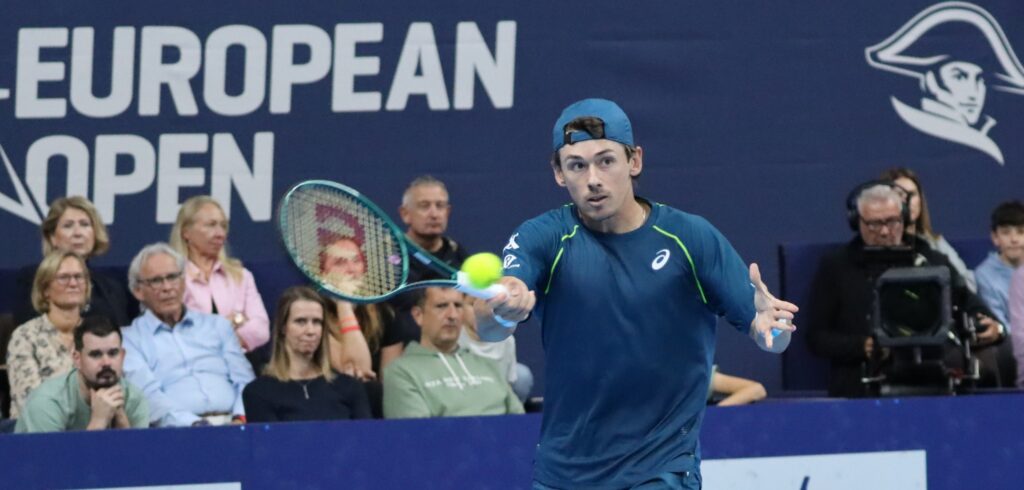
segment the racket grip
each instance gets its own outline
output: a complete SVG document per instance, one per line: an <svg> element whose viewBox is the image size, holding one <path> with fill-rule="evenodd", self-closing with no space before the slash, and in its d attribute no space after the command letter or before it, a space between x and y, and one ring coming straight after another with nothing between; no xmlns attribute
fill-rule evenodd
<svg viewBox="0 0 1024 490"><path fill-rule="evenodd" d="M499 283L495 283L484 289L479 289L475 288L469 283L467 274L461 271L457 272L457 283L456 290L477 298L488 300L500 294L508 293L507 287ZM495 314L494 319L503 326L509 328L514 327L519 323L502 318L500 315Z"/></svg>
<svg viewBox="0 0 1024 490"><path fill-rule="evenodd" d="M467 273L459 271L456 278L457 282L455 289L480 299L488 300L500 294L507 293L507 288L503 285L499 283L495 283L484 289L477 289L470 284Z"/></svg>

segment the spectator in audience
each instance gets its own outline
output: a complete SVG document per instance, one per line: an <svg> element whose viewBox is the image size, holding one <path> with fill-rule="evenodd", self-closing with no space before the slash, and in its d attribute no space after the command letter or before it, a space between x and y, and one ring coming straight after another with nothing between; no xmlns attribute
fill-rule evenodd
<svg viewBox="0 0 1024 490"><path fill-rule="evenodd" d="M964 280L967 287L973 292L978 292L973 272L969 270L957 252L944 237L933 230L926 197L917 174L908 168L894 167L882 173L880 179L894 182L898 187L904 191L906 201L909 206L910 219L905 229L905 233L917 236L922 239L934 250L945 255L950 263Z"/></svg>
<svg viewBox="0 0 1024 490"><path fill-rule="evenodd" d="M244 388L243 397L248 422L354 419L370 417L370 408L366 392L361 383L352 377L334 372L330 364L330 350L328 326L333 319L332 306L327 300L308 287L297 286L286 289L278 302L273 326L274 340L272 358L261 376Z"/></svg>
<svg viewBox="0 0 1024 490"><path fill-rule="evenodd" d="M1024 261L1024 203L1015 200L1002 203L991 214L991 239L996 250L992 252L975 270L979 294L996 316L996 319L1005 325L1009 325L1008 304L1008 291L1012 273Z"/></svg>
<svg viewBox="0 0 1024 490"><path fill-rule="evenodd" d="M441 181L429 175L424 175L413 180L403 194L401 204L398 210L403 223L407 226L406 235L410 240L442 261L457 269L470 254L453 238L445 236L451 212L451 206L446 185ZM401 345L393 345L385 357L392 358L402 354L405 345L419 338L420 334L417 326L411 315L411 309L415 304L417 295L413 292L395 296L389 302L396 311L398 336L401 340ZM429 279L447 279L430 267L415 260L409 262L408 282L416 282ZM467 323L471 315L471 308L467 308Z"/></svg>
<svg viewBox="0 0 1024 490"><path fill-rule="evenodd" d="M185 273L185 305L190 309L209 314L217 314L229 320L241 346L255 369L265 364L266 359L254 351L269 340L269 318L251 272L245 268L239 260L228 255L226 249L229 223L219 203L210 196L200 195L186 200L179 210L175 224L172 229L169 242L176 251L187 258Z"/></svg>
<svg viewBox="0 0 1024 490"><path fill-rule="evenodd" d="M422 295L412 310L412 316L421 329L420 341L410 343L401 357L385 368L383 377L384 393L384 414L386 418L404 418L487 415L523 413L523 407L495 362L476 355L457 344L464 316L464 295L453 289L431 287L420 291Z"/></svg>
<svg viewBox="0 0 1024 490"><path fill-rule="evenodd" d="M162 426L218 425L230 422L241 423L245 420L241 396L244 386L254 378L253 371L244 356L231 324L221 316L203 313L185 307L183 300L185 285L185 258L165 243L156 243L144 247L132 260L129 271L129 283L134 295L145 307L145 312L123 330L126 353L125 370L128 380L143 390L149 402L151 421Z"/></svg>
<svg viewBox="0 0 1024 490"><path fill-rule="evenodd" d="M379 343L384 326L391 318L390 311L377 304L357 305L335 297L334 304L336 323L331 331L337 334L329 337L331 345L331 364L338 371L363 380L376 379L376 373L379 366L379 353L372 352ZM343 292L355 293L362 286L368 268L363 250L361 233L351 237L330 237L321 255L320 268L325 279Z"/></svg>
<svg viewBox="0 0 1024 490"><path fill-rule="evenodd" d="M515 336L510 336L500 342L489 342L481 340L476 329L475 315L471 315L469 321L465 323L459 338L459 345L479 356L493 360L498 364L507 381L520 401L525 403L528 398L534 382L532 371L525 365L517 362Z"/></svg>
<svg viewBox="0 0 1024 490"><path fill-rule="evenodd" d="M993 212L991 218L991 239L996 249L975 270L979 295L994 313L996 319L1007 328L1011 341L1001 343L997 348L997 360L1001 380L1005 386L1014 386L1017 375L1017 367L1013 352L1013 338L1012 325L1009 319L1008 302L1009 286L1013 270L1021 265L1024 260L1024 204L1019 201L1009 201L999 205Z"/></svg>
<svg viewBox="0 0 1024 490"><path fill-rule="evenodd" d="M1012 326L1011 331L1015 328L1018 333L1024 332L1024 267L1018 267L1013 273L1009 289L1008 300L1009 320ZM1016 360L1017 371L1016 384L1017 388L1024 388L1024 334L1011 335L1013 353Z"/></svg>
<svg viewBox="0 0 1024 490"><path fill-rule="evenodd" d="M40 315L14 329L7 353L7 361L12 400L11 409L12 418L19 417L29 394L47 379L70 370L73 364L73 330L81 323L83 309L89 302L91 286L88 270L83 259L74 252L53 251L43 259L35 275L31 296L33 305Z"/></svg>
<svg viewBox="0 0 1024 490"><path fill-rule="evenodd" d="M451 209L448 192L445 183L431 176L427 175L414 179L409 185L403 195L399 213L402 220L407 226L406 236L422 248L457 269L468 256L467 251L452 238L446 235ZM410 264L409 280L413 282L434 278L443 279L440 274L428 266L413 260Z"/></svg>
<svg viewBox="0 0 1024 490"><path fill-rule="evenodd" d="M141 391L121 377L124 352L120 330L107 317L87 317L74 332L73 369L66 373L49 379L37 388L29 398L24 411L15 428L15 432L50 432L84 430L104 430L114 428L143 428L148 426L149 420L147 403Z"/></svg>
<svg viewBox="0 0 1024 490"><path fill-rule="evenodd" d="M108 251L110 243L106 227L92 203L81 195L55 199L50 205L48 213L41 226L43 256L55 251L75 252L87 261ZM117 325L127 325L138 312L138 304L127 293L127 288L121 279L90 270L91 297L85 316L101 315L108 317ZM14 319L16 324L21 324L37 316L30 296L37 266L29 266L20 270L16 278Z"/></svg>
<svg viewBox="0 0 1024 490"><path fill-rule="evenodd" d="M339 372L364 381L369 398L372 413L375 418L383 418L382 391L377 375L386 365L401 354L402 339L395 336L400 332L395 328L395 313L387 303L379 303L355 305L347 301L335 297L333 304L335 321L330 327L329 341L332 367ZM353 227L356 231L352 237L324 236L327 245L321 255L320 266L326 280L342 291L356 292L363 284L367 270L365 255L362 249L361 228Z"/></svg>
<svg viewBox="0 0 1024 490"><path fill-rule="evenodd" d="M752 380L719 372L716 364L712 368L712 375L708 395L709 402L713 402L717 399L715 405L723 407L728 406L734 406L750 404L764 399L767 395L766 390L762 384ZM718 396L725 396L717 400Z"/></svg>
<svg viewBox="0 0 1024 490"><path fill-rule="evenodd" d="M869 262L865 247L888 247L909 246L912 250L907 254L914 266L944 266L949 267L955 307L977 318L978 325L978 346L987 346L1001 341L1005 330L980 299L967 288L962 278L950 264L946 256L933 250L924 242L905 232L904 224L908 214L905 199L892 182L877 181L858 186L847 199L850 223L858 233L844 248L823 258L813 282L808 317L808 341L813 352L831 361L828 391L830 396L850 397L879 395L878 386L862 383L862 378L876 375L875 364L880 363L885 367L890 358L875 345L871 317L874 279L885 270ZM990 362L986 362L984 373L988 385L999 385L993 352ZM949 348L950 360L956 359L959 351Z"/></svg>

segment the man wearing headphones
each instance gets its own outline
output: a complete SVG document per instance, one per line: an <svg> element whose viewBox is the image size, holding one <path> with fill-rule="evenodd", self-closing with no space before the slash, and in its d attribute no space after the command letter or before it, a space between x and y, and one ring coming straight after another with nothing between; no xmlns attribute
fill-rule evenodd
<svg viewBox="0 0 1024 490"><path fill-rule="evenodd" d="M967 289L964 281L950 265L944 255L935 252L925 243L914 240L913 235L904 235L904 228L909 214L904 196L891 181L872 181L856 187L847 198L849 225L858 233L845 247L823 258L814 280L809 308L808 339L812 352L831 361L828 390L829 396L840 397L879 396L879 383L866 383L863 379L878 376L880 367L884 370L889 354L876 346L872 331L871 313L873 305L875 279L890 266L946 266L950 272L953 305L959 311L964 311L977 319L978 343L984 345L1001 341L1005 331L981 300ZM952 343L946 350L947 365L963 356ZM877 257L886 257L881 264Z"/></svg>

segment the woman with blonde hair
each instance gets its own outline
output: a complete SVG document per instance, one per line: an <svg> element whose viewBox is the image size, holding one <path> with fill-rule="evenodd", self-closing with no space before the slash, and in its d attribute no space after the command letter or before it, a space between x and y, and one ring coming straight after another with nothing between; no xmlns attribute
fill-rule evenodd
<svg viewBox="0 0 1024 490"><path fill-rule="evenodd" d="M367 394L361 383L348 375L336 373L331 367L331 345L329 338L335 336L330 327L334 320L332 304L309 287L295 286L286 290L279 299L273 325L274 344L272 358L260 377L245 387L243 397L248 422L260 422L351 419L368 418L370 414Z"/></svg>
<svg viewBox="0 0 1024 490"><path fill-rule="evenodd" d="M169 242L173 248L187 258L185 273L186 284L185 307L206 313L218 314L228 319L234 327L238 340L254 366L262 363L250 353L268 342L269 336L269 318L251 272L246 269L239 260L228 255L226 248L229 226L227 218L220 204L210 196L202 195L190 198L182 204L171 232Z"/></svg>
<svg viewBox="0 0 1024 490"><path fill-rule="evenodd" d="M50 204L48 213L40 227L43 255L56 251L76 253L86 261L106 253L110 247L110 240L106 227L92 203L82 196L59 197ZM128 325L138 312L138 304L129 293L123 278L90 269L92 296L85 312L86 316L105 316L118 326ZM14 320L18 325L38 316L31 299L34 278L38 268L37 264L19 269L16 279Z"/></svg>
<svg viewBox="0 0 1024 490"><path fill-rule="evenodd" d="M73 331L81 322L83 309L89 304L91 285L89 270L81 256L74 252L55 250L47 255L40 264L34 277L31 299L38 316L18 326L13 332L7 352L8 375L11 387L11 417L16 418L32 390L51 377L66 372L72 368Z"/></svg>

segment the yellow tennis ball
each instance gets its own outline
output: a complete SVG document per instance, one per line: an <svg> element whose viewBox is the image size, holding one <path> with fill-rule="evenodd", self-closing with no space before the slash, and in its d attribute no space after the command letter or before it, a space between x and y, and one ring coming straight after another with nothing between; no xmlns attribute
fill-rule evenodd
<svg viewBox="0 0 1024 490"><path fill-rule="evenodd" d="M477 289L485 289L500 279L503 275L503 267L501 259L496 254L484 252L475 254L469 257L463 262L461 270L467 274L470 284Z"/></svg>

